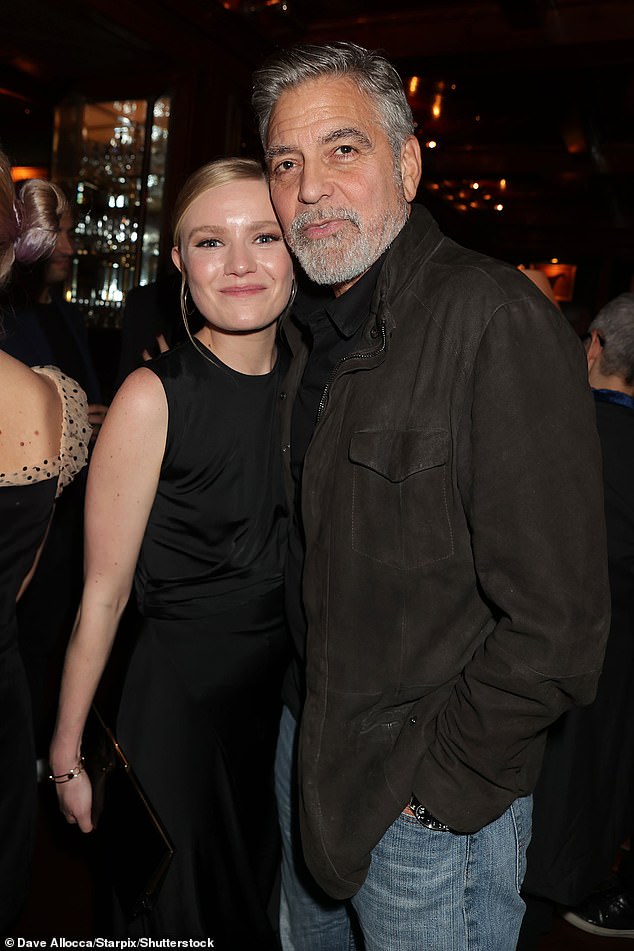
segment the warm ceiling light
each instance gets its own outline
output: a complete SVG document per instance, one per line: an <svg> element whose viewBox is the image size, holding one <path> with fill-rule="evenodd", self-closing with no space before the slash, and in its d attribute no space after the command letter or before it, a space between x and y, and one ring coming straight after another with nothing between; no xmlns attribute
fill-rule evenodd
<svg viewBox="0 0 634 951"><path fill-rule="evenodd" d="M500 212L503 210L504 206L502 203L498 203L494 206L496 211Z"/></svg>
<svg viewBox="0 0 634 951"><path fill-rule="evenodd" d="M408 87L410 95L414 95L417 91L419 86L420 80L419 76L411 76L409 83L409 87Z"/></svg>
<svg viewBox="0 0 634 951"><path fill-rule="evenodd" d="M434 96L434 101L432 107L432 114L434 118L439 118L441 114L442 102L442 96L439 92Z"/></svg>
<svg viewBox="0 0 634 951"><path fill-rule="evenodd" d="M478 182L473 182L471 187L475 190L478 190L480 186Z"/></svg>
<svg viewBox="0 0 634 951"><path fill-rule="evenodd" d="M4 87L0 87L0 96L13 98L18 100L26 102L28 101L27 97L22 94Z"/></svg>
<svg viewBox="0 0 634 951"><path fill-rule="evenodd" d="M507 181L505 178L501 178L499 182L499 186L502 190L506 189L507 185Z"/></svg>
<svg viewBox="0 0 634 951"><path fill-rule="evenodd" d="M431 140L427 142L426 143L426 147L430 149L434 149L437 147L437 143L435 140Z"/></svg>
<svg viewBox="0 0 634 951"><path fill-rule="evenodd" d="M13 166L11 170L12 179L15 183L30 179L48 179L48 169L45 167L23 166Z"/></svg>
<svg viewBox="0 0 634 951"><path fill-rule="evenodd" d="M558 258L555 257L550 259L550 263L554 264L558 264L559 262Z"/></svg>

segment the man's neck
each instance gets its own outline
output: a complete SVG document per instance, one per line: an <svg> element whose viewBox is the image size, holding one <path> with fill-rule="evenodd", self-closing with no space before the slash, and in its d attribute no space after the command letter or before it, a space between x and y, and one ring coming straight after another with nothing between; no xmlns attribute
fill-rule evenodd
<svg viewBox="0 0 634 951"><path fill-rule="evenodd" d="M590 384L593 389L610 390L626 394L631 397L634 397L634 386L627 384L622 378L617 375L604 375L598 372L590 375L589 380Z"/></svg>

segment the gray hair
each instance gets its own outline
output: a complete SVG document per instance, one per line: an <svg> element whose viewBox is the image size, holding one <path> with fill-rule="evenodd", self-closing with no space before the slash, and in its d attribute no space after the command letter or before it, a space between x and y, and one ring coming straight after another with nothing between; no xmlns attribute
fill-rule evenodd
<svg viewBox="0 0 634 951"><path fill-rule="evenodd" d="M629 386L634 385L634 293L623 293L605 305L590 324L587 332L596 331L604 340L600 369L605 376L617 375Z"/></svg>
<svg viewBox="0 0 634 951"><path fill-rule="evenodd" d="M237 181L250 180L266 182L266 174L261 164L253 159L238 157L228 157L215 160L207 163L190 174L177 196L173 212L173 244L181 249L183 220L194 201L204 193L214 188Z"/></svg>
<svg viewBox="0 0 634 951"><path fill-rule="evenodd" d="M371 51L351 42L339 41L323 45L296 45L273 55L254 73L252 104L257 117L262 145L266 148L271 112L282 93L307 81L324 77L335 78L349 77L355 80L360 90L370 98L377 109L379 120L387 136L395 158L399 157L403 143L414 131L412 112L406 98L401 78L392 64L379 51Z"/></svg>

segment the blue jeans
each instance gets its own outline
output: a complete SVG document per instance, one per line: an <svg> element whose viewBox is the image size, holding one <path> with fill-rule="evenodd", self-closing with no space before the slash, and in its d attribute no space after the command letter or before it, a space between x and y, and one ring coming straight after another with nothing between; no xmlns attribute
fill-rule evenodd
<svg viewBox="0 0 634 951"><path fill-rule="evenodd" d="M525 871L526 851L530 838L532 800L531 796L517 801L497 820L471 836L426 830L413 816L400 815L375 847L366 881L351 901L361 926L366 951L514 951L524 910L519 891ZM276 761L276 789L282 836L282 856L280 934L283 951L351 951L364 945L354 934L356 919L347 902L332 901L316 886L302 859L297 816L296 760L297 726L293 717L286 708L282 714Z"/></svg>
<svg viewBox="0 0 634 951"><path fill-rule="evenodd" d="M283 951L352 951L356 948L349 904L329 898L315 883L303 860L298 819L297 770L297 722L286 706L281 717L275 766L275 784L282 843L280 910L280 938Z"/></svg>
<svg viewBox="0 0 634 951"><path fill-rule="evenodd" d="M519 893L525 871L527 847L530 839L532 796L518 800L498 819L471 836L427 830L412 816L402 814L392 824L374 850L367 879L352 901L362 928L367 951L514 951L525 907Z"/></svg>

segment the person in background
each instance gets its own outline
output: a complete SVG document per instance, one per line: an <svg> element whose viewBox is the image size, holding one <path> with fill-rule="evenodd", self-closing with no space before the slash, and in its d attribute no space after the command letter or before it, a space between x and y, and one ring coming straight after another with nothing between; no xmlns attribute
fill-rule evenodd
<svg viewBox="0 0 634 951"><path fill-rule="evenodd" d="M108 409L103 403L99 383L90 353L87 334L82 313L76 306L68 303L62 295L63 286L70 276L74 251L73 236L74 226L73 217L67 201L60 191L60 202L55 216L56 226L55 246L50 256L31 263L18 262L10 284L3 295L1 303L4 320L4 334L0 344L5 352L29 366L51 364L59 366L81 384L89 398L90 421L96 436Z"/></svg>
<svg viewBox="0 0 634 951"><path fill-rule="evenodd" d="M50 365L32 370L0 349L0 565L0 767L3 777L0 793L0 930L5 935L17 916L26 893L34 839L36 804L35 746L28 685L18 647L16 604L28 585L51 518L56 498L86 462L89 428L85 396L75 382ZM53 184L37 180L28 182L16 197L7 157L0 151L0 283L4 283L14 261L28 265L53 252L59 211L65 198ZM4 316L0 310L0 336Z"/></svg>
<svg viewBox="0 0 634 951"><path fill-rule="evenodd" d="M133 582L144 623L126 677L118 720L118 739L177 848L153 911L116 928L133 936L213 938L219 948L276 948L274 928L267 914L278 867L278 838L272 773L280 705L281 677L289 659L282 586L287 526L279 447L277 410L283 366L277 351L277 324L293 297L293 267L270 201L263 168L255 161L235 158L204 165L185 184L176 203L173 258L181 274L181 302L185 323L193 301L205 323L196 335L130 374L115 395L91 461L86 508L86 567L84 593L67 653L57 725L49 754L54 774L77 771L73 781L57 786L62 813L85 833L91 830L91 786L79 760L84 723Z"/></svg>
<svg viewBox="0 0 634 951"><path fill-rule="evenodd" d="M585 339L589 379L595 403L598 430L602 448L604 497L611 596L611 623L604 663L596 698L588 708L569 711L550 729L543 766L534 799L533 839L528 851L524 895L528 907L518 946L524 951L537 947L541 933L550 930L555 906L566 906L562 917L585 932L634 938L634 863L630 852L624 852L617 878L611 874L620 845L633 834L634 810L634 293L624 293L605 305L590 324Z"/></svg>
<svg viewBox="0 0 634 951"><path fill-rule="evenodd" d="M117 388L133 370L141 366L145 362L184 340L186 335L179 309L180 277L176 272L163 276L151 283L132 288L127 294L122 316L120 357L117 373ZM197 313L191 313L188 318L192 332L198 331L202 323Z"/></svg>
<svg viewBox="0 0 634 951"><path fill-rule="evenodd" d="M551 283L546 274L537 268L520 266L518 269L540 289L545 295L555 306L560 307L556 297Z"/></svg>
<svg viewBox="0 0 634 951"><path fill-rule="evenodd" d="M515 945L524 908L519 892L530 831L531 800L548 726L571 705L593 699L607 633L609 608L604 539L600 455L582 348L557 308L515 268L460 247L444 235L424 207L414 203L421 172L420 149L400 77L385 57L347 42L279 51L255 73L253 98L268 168L272 201L290 247L309 278L331 290L325 301L300 300L285 332L293 357L282 403L283 444L289 482L294 475L296 502L287 581L292 632L300 655L307 625L306 696L285 694L296 706L282 717L278 764L282 822L299 807L304 857L315 880L334 899L352 901L368 951L417 951L421 948L510 950ZM319 949L323 921L297 877L299 844L286 829L281 925L284 948ZM301 714L298 802L290 799L295 720ZM331 934L329 949L349 947L342 902L338 934Z"/></svg>
<svg viewBox="0 0 634 951"><path fill-rule="evenodd" d="M73 218L66 198L58 188L59 200L53 217L55 243L51 256L34 261L17 263L10 283L0 298L0 310L3 314L4 332L0 339L0 349L28 366L53 365L78 382L87 394L93 443L106 413L90 352L82 313L77 307L66 302L60 291L70 275L73 252ZM85 477L79 477L60 500L33 582L18 608L19 642L31 691L40 774L45 776L46 758L54 719L63 655L80 597L83 569L83 516Z"/></svg>

